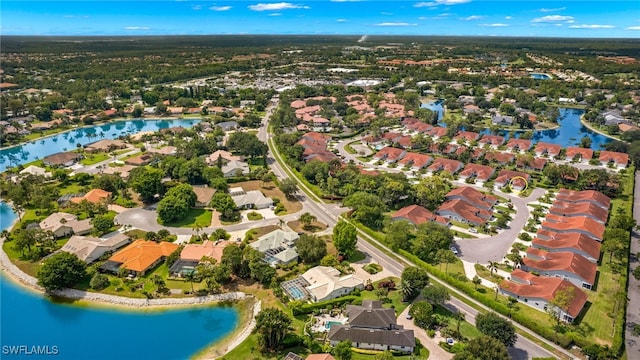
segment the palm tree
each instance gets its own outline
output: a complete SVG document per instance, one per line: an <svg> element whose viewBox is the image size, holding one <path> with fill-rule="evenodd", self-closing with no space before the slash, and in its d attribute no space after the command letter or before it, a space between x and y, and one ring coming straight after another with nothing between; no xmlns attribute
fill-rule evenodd
<svg viewBox="0 0 640 360"><path fill-rule="evenodd" d="M453 314L453 317L456 322L456 336L459 338L461 338L460 329L461 322L465 319L465 315L462 312L458 311Z"/></svg>
<svg viewBox="0 0 640 360"><path fill-rule="evenodd" d="M498 262L490 261L489 262L488 269L489 269L492 275L493 275L494 271L498 272L497 271L498 267Z"/></svg>
<svg viewBox="0 0 640 360"><path fill-rule="evenodd" d="M283 229L285 221L284 223L284 220L281 218L279 218L278 223L280 228Z"/></svg>

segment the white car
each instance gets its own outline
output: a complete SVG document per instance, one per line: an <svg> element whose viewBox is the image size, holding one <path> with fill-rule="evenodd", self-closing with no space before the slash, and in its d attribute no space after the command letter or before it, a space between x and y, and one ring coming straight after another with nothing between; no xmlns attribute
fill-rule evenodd
<svg viewBox="0 0 640 360"><path fill-rule="evenodd" d="M459 252L457 248L455 246L451 246L450 249L454 254L454 255L459 256Z"/></svg>
<svg viewBox="0 0 640 360"><path fill-rule="evenodd" d="M478 230L475 228L469 228L469 232L472 233L478 233Z"/></svg>

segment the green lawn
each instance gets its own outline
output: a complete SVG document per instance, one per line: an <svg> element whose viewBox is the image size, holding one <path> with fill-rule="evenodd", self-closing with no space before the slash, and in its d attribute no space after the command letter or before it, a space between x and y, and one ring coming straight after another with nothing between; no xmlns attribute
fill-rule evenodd
<svg viewBox="0 0 640 360"><path fill-rule="evenodd" d="M191 228L198 224L204 227L210 226L212 218L212 211L203 209L190 209L186 217L181 220L165 224L164 225L171 227L180 227Z"/></svg>
<svg viewBox="0 0 640 360"><path fill-rule="evenodd" d="M91 165L110 159L111 157L109 154L105 153L98 153L96 154L85 154L85 158L83 158L80 162L84 165Z"/></svg>

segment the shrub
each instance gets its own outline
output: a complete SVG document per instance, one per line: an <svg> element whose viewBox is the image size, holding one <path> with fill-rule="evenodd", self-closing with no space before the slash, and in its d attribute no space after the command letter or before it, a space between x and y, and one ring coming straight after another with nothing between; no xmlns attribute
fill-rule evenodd
<svg viewBox="0 0 640 360"><path fill-rule="evenodd" d="M101 290L109 286L110 284L109 278L105 275L104 274L96 273L92 278L90 281L90 287L95 290Z"/></svg>
<svg viewBox="0 0 640 360"><path fill-rule="evenodd" d="M375 264L371 263L364 266L363 267L364 270L371 274L376 274L382 271L382 266L378 265L380 264Z"/></svg>

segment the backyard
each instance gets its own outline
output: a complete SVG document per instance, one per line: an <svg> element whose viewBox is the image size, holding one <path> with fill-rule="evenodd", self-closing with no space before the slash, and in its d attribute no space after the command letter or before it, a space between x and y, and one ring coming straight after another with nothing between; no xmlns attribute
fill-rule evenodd
<svg viewBox="0 0 640 360"><path fill-rule="evenodd" d="M176 227L193 228L197 226L204 227L208 227L211 225L212 215L212 210L199 209L191 208L186 217L180 220L168 223L163 225L171 227Z"/></svg>

